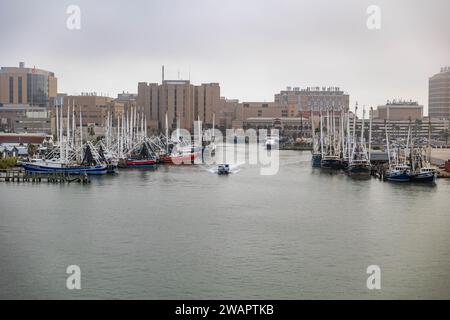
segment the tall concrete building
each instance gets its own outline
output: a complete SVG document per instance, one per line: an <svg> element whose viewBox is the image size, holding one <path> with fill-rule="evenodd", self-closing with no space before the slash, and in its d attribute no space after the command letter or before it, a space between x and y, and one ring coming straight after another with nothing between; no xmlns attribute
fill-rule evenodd
<svg viewBox="0 0 450 320"><path fill-rule="evenodd" d="M193 85L187 80L163 80L162 84L141 82L138 85L137 107L143 107L148 120L148 126L152 129L156 131L165 129L165 119L167 113L168 127L174 129L178 127L193 130L195 121L199 119L203 122L203 126L212 126L213 118L213 114L218 110L221 103L220 98L220 87L218 83L209 83L198 85Z"/></svg>
<svg viewBox="0 0 450 320"><path fill-rule="evenodd" d="M436 74L429 79L429 115L431 118L444 119L450 119L450 67L445 67L441 69L440 73Z"/></svg>
<svg viewBox="0 0 450 320"><path fill-rule="evenodd" d="M19 67L2 67L0 70L0 122L4 130L15 132L42 133L48 133L51 131L50 122L50 107L53 105L54 99L57 95L57 79L53 72L43 70L34 68L26 68L24 63L20 62Z"/></svg>
<svg viewBox="0 0 450 320"><path fill-rule="evenodd" d="M63 117L65 118L67 114L67 107L70 106L72 112L74 106L75 108L75 112L77 115L76 122L78 123L79 116L79 112L81 111L82 117L82 126L88 126L101 127L105 126L106 122L106 115L109 110L112 110L112 104L113 98L104 96L99 96L94 93L83 93L80 95L63 95Z"/></svg>
<svg viewBox="0 0 450 320"><path fill-rule="evenodd" d="M298 112L314 110L315 111L331 109L338 110L343 109L348 110L349 106L349 95L343 91L338 87L308 87L304 89L297 87L287 87L286 89L275 95L274 102L280 106L289 108L289 117L297 116Z"/></svg>

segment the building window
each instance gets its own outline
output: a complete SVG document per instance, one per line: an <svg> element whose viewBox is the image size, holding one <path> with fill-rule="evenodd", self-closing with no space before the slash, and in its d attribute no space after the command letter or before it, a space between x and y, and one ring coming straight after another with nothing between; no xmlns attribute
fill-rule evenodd
<svg viewBox="0 0 450 320"><path fill-rule="evenodd" d="M249 104L247 103L245 103L243 104L244 108L249 108Z"/></svg>
<svg viewBox="0 0 450 320"><path fill-rule="evenodd" d="M258 110L258 117L261 117L262 115L262 110Z"/></svg>
<svg viewBox="0 0 450 320"><path fill-rule="evenodd" d="M13 99L14 89L13 91L14 82L13 77L9 77L9 103L13 104Z"/></svg>
<svg viewBox="0 0 450 320"><path fill-rule="evenodd" d="M286 110L282 110L282 117L288 117L288 111Z"/></svg>
<svg viewBox="0 0 450 320"><path fill-rule="evenodd" d="M22 100L22 77L18 77L18 102L20 105L23 101Z"/></svg>
<svg viewBox="0 0 450 320"><path fill-rule="evenodd" d="M264 103L266 104L262 104L262 108L268 108L268 104Z"/></svg>

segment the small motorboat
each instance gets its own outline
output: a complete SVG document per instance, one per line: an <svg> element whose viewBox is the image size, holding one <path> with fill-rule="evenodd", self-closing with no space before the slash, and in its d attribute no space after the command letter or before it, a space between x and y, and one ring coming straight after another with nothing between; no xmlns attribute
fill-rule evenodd
<svg viewBox="0 0 450 320"><path fill-rule="evenodd" d="M217 173L220 175L228 175L230 172L230 168L229 164L219 164L217 169Z"/></svg>

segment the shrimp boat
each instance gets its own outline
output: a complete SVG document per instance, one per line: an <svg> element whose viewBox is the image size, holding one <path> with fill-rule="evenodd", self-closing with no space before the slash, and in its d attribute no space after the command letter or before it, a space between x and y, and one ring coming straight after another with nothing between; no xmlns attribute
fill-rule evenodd
<svg viewBox="0 0 450 320"><path fill-rule="evenodd" d="M311 117L310 115L311 122L311 126L312 146L313 146L311 162L313 167L317 168L317 167L321 168L322 152L319 150L320 146L319 140L320 142L321 137L317 138L315 130L314 125L313 111L311 109Z"/></svg>
<svg viewBox="0 0 450 320"><path fill-rule="evenodd" d="M91 150L91 146L88 144L85 149L83 161L79 164L70 161L66 161L59 159L52 159L48 160L44 159L34 159L30 162L26 162L21 165L25 170L29 172L44 173L53 173L72 174L76 175L81 174L98 175L102 175L107 173L107 165L102 163L96 158L94 158Z"/></svg>
<svg viewBox="0 0 450 320"><path fill-rule="evenodd" d="M437 173L436 169L429 167L424 167L420 169L418 173L417 173L412 176L412 182L425 183L434 183L436 179L437 175Z"/></svg>
<svg viewBox="0 0 450 320"><path fill-rule="evenodd" d="M178 148L180 147L174 147L174 148L170 154L170 155L163 156L162 161L167 164L190 164L194 162L201 154L202 150L201 147L197 147L185 146L185 147Z"/></svg>
<svg viewBox="0 0 450 320"><path fill-rule="evenodd" d="M321 156L321 168L326 169L330 169L337 170L341 168L341 159L339 155L340 153L340 145L337 140L336 124L335 122L334 111L327 111L327 118L326 116L327 124L326 126L327 132L325 136L323 132L324 128L323 118L324 117L320 116L320 134L321 138L320 140Z"/></svg>
<svg viewBox="0 0 450 320"><path fill-rule="evenodd" d="M409 166L405 164L400 164L393 166L387 173L385 177L386 181L397 182L411 182L413 177L413 175Z"/></svg>
<svg viewBox="0 0 450 320"><path fill-rule="evenodd" d="M321 163L322 157L321 153L314 153L313 151L312 156L312 166L318 168L316 167L321 167Z"/></svg>
<svg viewBox="0 0 450 320"><path fill-rule="evenodd" d="M363 106L363 116L361 120L361 135L358 141L356 134L356 116L354 117L353 122L353 131L351 141L348 137L348 148L349 156L347 157L348 165L346 168L346 173L351 177L365 178L369 178L371 172L370 153L366 147L366 141L364 136L365 124L365 109ZM369 151L371 146L372 118L372 111L370 115L369 131ZM355 116L357 111L357 105L355 108ZM350 130L348 126L348 133Z"/></svg>
<svg viewBox="0 0 450 320"><path fill-rule="evenodd" d="M107 166L101 164L93 166L86 166L61 162L57 161L49 160L35 159L30 162L23 163L23 167L26 171L30 172L43 173L53 173L76 174L83 174L85 173L91 175L102 175L107 173Z"/></svg>
<svg viewBox="0 0 450 320"><path fill-rule="evenodd" d="M366 159L354 159L356 160L351 160L347 169L347 172L349 176L358 177L370 177L371 167L370 162Z"/></svg>
<svg viewBox="0 0 450 320"><path fill-rule="evenodd" d="M325 169L340 169L341 167L341 161L339 157L337 156L329 155L325 155L321 160L321 167Z"/></svg>
<svg viewBox="0 0 450 320"><path fill-rule="evenodd" d="M146 168L150 167L151 168L158 164L158 158L155 153L151 147L148 143L144 141L144 142L140 143L138 147L136 147L122 163L125 168Z"/></svg>

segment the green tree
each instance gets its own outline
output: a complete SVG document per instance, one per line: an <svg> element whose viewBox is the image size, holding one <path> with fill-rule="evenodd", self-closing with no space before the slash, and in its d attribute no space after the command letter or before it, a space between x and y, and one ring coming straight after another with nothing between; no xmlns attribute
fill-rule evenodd
<svg viewBox="0 0 450 320"><path fill-rule="evenodd" d="M38 146L30 143L29 145L28 143L27 152L29 157L33 157L36 153L38 150Z"/></svg>

